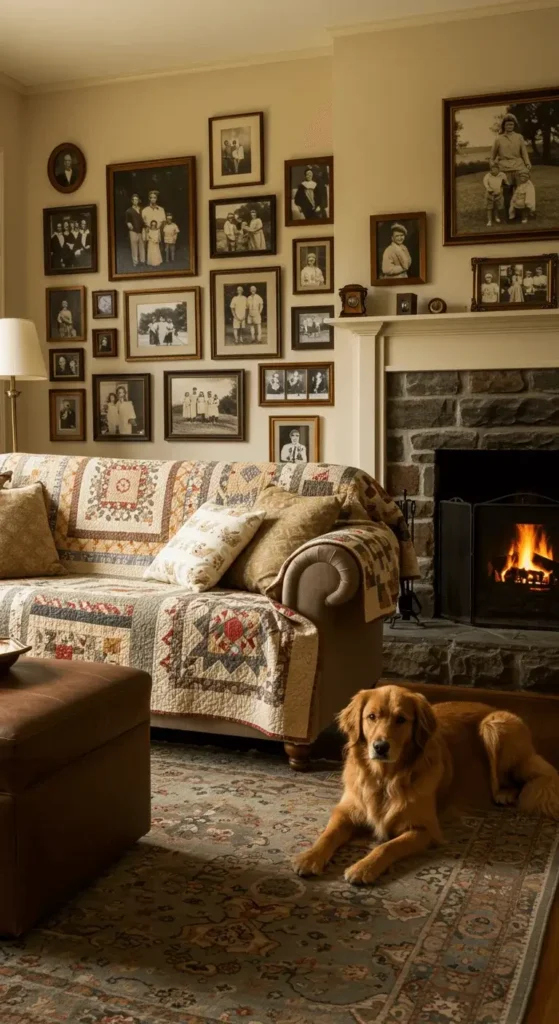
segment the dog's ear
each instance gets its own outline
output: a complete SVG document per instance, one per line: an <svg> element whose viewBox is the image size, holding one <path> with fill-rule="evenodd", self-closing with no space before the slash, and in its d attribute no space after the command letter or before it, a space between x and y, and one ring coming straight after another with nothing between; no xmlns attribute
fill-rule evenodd
<svg viewBox="0 0 559 1024"><path fill-rule="evenodd" d="M416 744L422 751L426 745L428 740L436 730L437 726L437 721L430 704L422 694L414 693L415 715L413 731L413 737Z"/></svg>
<svg viewBox="0 0 559 1024"><path fill-rule="evenodd" d="M338 726L347 738L349 743L353 745L364 739L362 727L362 715L363 707L369 691L361 690L354 695L347 707L342 710L337 717Z"/></svg>

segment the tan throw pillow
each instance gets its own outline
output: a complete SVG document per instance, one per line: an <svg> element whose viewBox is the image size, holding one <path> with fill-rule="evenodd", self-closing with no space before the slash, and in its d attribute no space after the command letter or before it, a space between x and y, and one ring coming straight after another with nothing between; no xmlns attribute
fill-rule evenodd
<svg viewBox="0 0 559 1024"><path fill-rule="evenodd" d="M48 521L42 484L35 483L30 485L17 488L0 488L0 578L4 579L41 576L65 575L65 571L60 562Z"/></svg>
<svg viewBox="0 0 559 1024"><path fill-rule="evenodd" d="M265 518L258 533L235 561L222 579L222 585L235 589L243 589L279 598L278 589L272 586L287 558L303 544L329 531L338 517L343 498L338 496L307 497L287 492L272 485L262 491L257 500L258 508L265 511Z"/></svg>

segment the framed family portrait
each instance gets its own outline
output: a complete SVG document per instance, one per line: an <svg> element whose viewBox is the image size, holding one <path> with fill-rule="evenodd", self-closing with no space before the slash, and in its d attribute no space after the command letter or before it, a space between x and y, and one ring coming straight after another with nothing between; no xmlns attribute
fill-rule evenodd
<svg viewBox="0 0 559 1024"><path fill-rule="evenodd" d="M107 167L108 226L109 240L109 279L113 280L139 277L192 276L196 274L197 265L196 204L196 158L192 156L112 165Z"/></svg>
<svg viewBox="0 0 559 1024"><path fill-rule="evenodd" d="M50 183L60 193L69 194L80 188L85 179L87 167L84 155L77 145L71 143L61 143L50 154L47 166L47 171Z"/></svg>
<svg viewBox="0 0 559 1024"><path fill-rule="evenodd" d="M118 332L116 328L108 328L106 329L96 329L92 331L92 340L93 356L97 358L108 357L118 357Z"/></svg>
<svg viewBox="0 0 559 1024"><path fill-rule="evenodd" d="M59 341L63 339L78 342L86 342L86 320L85 287L80 285L46 289L46 326L48 342Z"/></svg>
<svg viewBox="0 0 559 1024"><path fill-rule="evenodd" d="M260 375L260 405L313 404L318 403L326 405L334 405L334 364L331 362L322 364L288 363L280 364L259 364Z"/></svg>
<svg viewBox="0 0 559 1024"><path fill-rule="evenodd" d="M63 390L49 389L50 428L50 440L55 442L60 441L86 441L86 421L85 417L86 403L86 389Z"/></svg>
<svg viewBox="0 0 559 1024"><path fill-rule="evenodd" d="M275 267L210 271L212 359L248 359L266 356L279 356L281 352L281 267Z"/></svg>
<svg viewBox="0 0 559 1024"><path fill-rule="evenodd" d="M92 314L94 319L112 319L116 318L118 309L118 291L110 289L108 290L100 290L92 292Z"/></svg>
<svg viewBox="0 0 559 1024"><path fill-rule="evenodd" d="M371 275L371 284L378 286L384 286L425 283L426 279L426 212L415 213L374 215L370 217Z"/></svg>
<svg viewBox="0 0 559 1024"><path fill-rule="evenodd" d="M444 100L445 201L444 220L444 244L492 243L502 238L515 241L557 238L559 234L559 139L556 129L559 87L554 89L529 90Z"/></svg>
<svg viewBox="0 0 559 1024"><path fill-rule="evenodd" d="M309 294L334 291L334 241L333 237L307 239L303 238L293 240L293 294Z"/></svg>
<svg viewBox="0 0 559 1024"><path fill-rule="evenodd" d="M193 359L201 359L201 312L200 287L125 292L126 360L131 361Z"/></svg>
<svg viewBox="0 0 559 1024"><path fill-rule="evenodd" d="M48 208L43 210L43 234L44 272L46 276L98 272L97 221L97 207L93 205L78 206Z"/></svg>
<svg viewBox="0 0 559 1024"><path fill-rule="evenodd" d="M320 420L318 416L306 417L284 416L271 416L269 422L269 457L271 462L282 463L297 463L320 462Z"/></svg>
<svg viewBox="0 0 559 1024"><path fill-rule="evenodd" d="M49 379L51 382L62 381L85 381L84 349L77 349L65 348L63 349L49 349Z"/></svg>
<svg viewBox="0 0 559 1024"><path fill-rule="evenodd" d="M244 398L245 370L224 370L220 371L164 371L164 397L165 439L170 440L222 440L245 441L245 403Z"/></svg>
<svg viewBox="0 0 559 1024"><path fill-rule="evenodd" d="M260 255L272 255L276 253L276 195L246 197L237 200L225 199L211 200L209 204L210 250L210 258L221 258Z"/></svg>
<svg viewBox="0 0 559 1024"><path fill-rule="evenodd" d="M327 319L334 317L335 313L334 306L309 306L303 307L297 306L292 308L291 348L295 350L309 350L334 349L334 328L327 323Z"/></svg>
<svg viewBox="0 0 559 1024"><path fill-rule="evenodd" d="M334 183L333 156L289 160L285 162L285 226L300 226L304 224L329 224L334 222Z"/></svg>
<svg viewBox="0 0 559 1024"><path fill-rule="evenodd" d="M94 441L100 441L152 441L151 410L151 374L145 374L120 374L104 375L96 374L92 375Z"/></svg>
<svg viewBox="0 0 559 1024"><path fill-rule="evenodd" d="M540 256L521 256L516 259L510 257L504 258L491 257L472 259L473 280L473 297L471 307L472 312L513 309L519 310L557 308L557 291L558 255L554 253Z"/></svg>
<svg viewBox="0 0 559 1024"><path fill-rule="evenodd" d="M263 184L265 179L264 164L264 116L262 111L209 118L209 125L210 188L214 189Z"/></svg>

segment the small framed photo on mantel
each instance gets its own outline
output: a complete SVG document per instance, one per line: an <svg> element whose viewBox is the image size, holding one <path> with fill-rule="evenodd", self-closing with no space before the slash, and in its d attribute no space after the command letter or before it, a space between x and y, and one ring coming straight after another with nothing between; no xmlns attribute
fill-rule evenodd
<svg viewBox="0 0 559 1024"><path fill-rule="evenodd" d="M521 310L557 308L558 302L557 295L558 253L540 255L500 258L496 257L472 258L473 282L473 297L471 305L472 312L488 312L498 310Z"/></svg>

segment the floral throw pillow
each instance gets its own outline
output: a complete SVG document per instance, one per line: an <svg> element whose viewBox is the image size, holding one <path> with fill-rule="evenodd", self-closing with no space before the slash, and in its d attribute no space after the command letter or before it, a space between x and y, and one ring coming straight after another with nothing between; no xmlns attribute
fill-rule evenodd
<svg viewBox="0 0 559 1024"><path fill-rule="evenodd" d="M202 592L213 587L256 533L264 518L266 512L242 507L227 507L207 501L194 513L159 553L144 574L144 578L179 585L191 592Z"/></svg>

